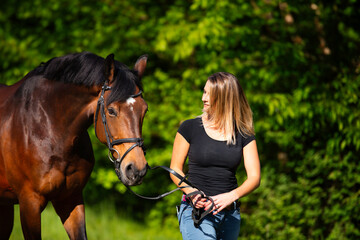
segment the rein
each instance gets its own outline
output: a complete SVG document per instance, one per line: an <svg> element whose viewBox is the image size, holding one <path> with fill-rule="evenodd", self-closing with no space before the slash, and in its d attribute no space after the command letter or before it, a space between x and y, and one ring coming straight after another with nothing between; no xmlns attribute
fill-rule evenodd
<svg viewBox="0 0 360 240"><path fill-rule="evenodd" d="M150 167L149 165L148 169L151 170L155 170L160 168L172 174L181 180L180 181L178 184L179 185L184 182L185 183L189 185L187 186L182 186L165 193L159 195L154 197L145 196L138 194L132 190L129 186L125 185L129 191L133 193L135 195L143 199L150 200L158 200L167 196L176 191L184 188L193 187L191 183L186 179L186 176L182 177L182 176L172 169L168 167L164 166L160 166Z"/></svg>
<svg viewBox="0 0 360 240"><path fill-rule="evenodd" d="M97 137L96 127L99 111L100 111L102 121L104 129L109 152L108 153L108 157L110 161L114 163L116 175L120 178L120 167L121 163L127 154L133 149L138 146L142 148L145 155L145 149L142 138L132 138L114 139L111 134L107 123L105 111L105 101L104 96L105 92L112 89L106 82L105 82L102 88L100 96L97 105L95 116L95 134ZM198 190L185 195L187 202L193 207L192 216L194 223L195 227L198 227L202 219L211 212L215 204L212 198L205 195L202 191ZM148 166L149 170L163 169L176 177L180 180L178 184L179 185L186 182L187 186L181 186L168 192L159 195L154 197L143 196L134 192L130 187L124 184L130 192L139 197L144 199L151 200L158 200L167 196L178 190L191 187L196 189L186 178L186 176L182 176L171 168L164 166L158 166L152 167ZM190 197L200 194L202 198L205 198L211 202L211 206L208 210L204 211L196 208L190 198ZM121 156L117 150L112 147L115 145L123 144L124 143L135 143ZM115 161L112 157L112 151L117 152L118 157ZM142 95L142 90L138 93L130 96L130 97L135 98Z"/></svg>
<svg viewBox="0 0 360 240"><path fill-rule="evenodd" d="M205 195L203 191L199 190L195 191L185 195L185 198L187 202L191 205L192 209L192 218L194 222L194 227L198 228L202 219L206 217L209 213L211 213L215 204L212 198L208 196ZM150 197L141 195L134 192L129 186L125 185L129 191L133 193L135 195L143 199L152 200L158 200L169 195L178 190L191 187L197 189L186 179L186 175L182 176L171 168L164 166L156 166L154 167L149 167L150 170L154 170L160 168L168 172L176 177L180 180L178 184L179 186L183 183L187 183L187 186L181 186L168 192L159 195L154 197ZM201 198L205 198L210 201L211 201L211 205L208 210L199 209L195 207L190 197L194 196L196 195L201 195Z"/></svg>

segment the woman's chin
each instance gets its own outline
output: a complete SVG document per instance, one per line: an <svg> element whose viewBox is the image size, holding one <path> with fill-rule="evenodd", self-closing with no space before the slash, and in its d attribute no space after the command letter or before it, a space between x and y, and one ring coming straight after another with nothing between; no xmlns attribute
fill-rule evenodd
<svg viewBox="0 0 360 240"><path fill-rule="evenodd" d="M202 111L206 113L209 113L210 107L208 106L205 107L204 106Z"/></svg>

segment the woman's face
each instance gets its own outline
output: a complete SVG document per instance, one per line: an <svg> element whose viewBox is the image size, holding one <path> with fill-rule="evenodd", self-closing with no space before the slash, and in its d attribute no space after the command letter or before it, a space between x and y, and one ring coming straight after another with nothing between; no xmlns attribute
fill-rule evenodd
<svg viewBox="0 0 360 240"><path fill-rule="evenodd" d="M205 85L204 90L202 97L203 105L203 112L208 112L208 111L210 107L210 84L208 80Z"/></svg>

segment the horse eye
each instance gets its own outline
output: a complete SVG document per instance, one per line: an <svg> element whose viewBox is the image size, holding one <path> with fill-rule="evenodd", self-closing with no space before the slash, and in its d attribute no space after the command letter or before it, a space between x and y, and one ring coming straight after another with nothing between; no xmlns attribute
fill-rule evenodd
<svg viewBox="0 0 360 240"><path fill-rule="evenodd" d="M109 108L108 110L108 114L113 117L116 117L117 115L116 111L112 108Z"/></svg>

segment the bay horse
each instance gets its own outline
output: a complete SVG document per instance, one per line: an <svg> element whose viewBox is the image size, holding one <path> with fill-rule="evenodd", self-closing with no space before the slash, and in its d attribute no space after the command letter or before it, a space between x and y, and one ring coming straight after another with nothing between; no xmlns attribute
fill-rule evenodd
<svg viewBox="0 0 360 240"><path fill-rule="evenodd" d="M141 95L142 88L141 81L147 62L147 56L143 56L138 59L133 69L129 69L126 65L114 60L114 55L110 54L106 59L88 52L82 52L54 58L42 64L27 74L23 79L11 86L0 85L0 239L9 239L12 231L14 218L14 204L19 204L22 230L25 239L41 239L41 213L50 200L70 239L87 239L85 224L84 205L82 190L87 182L93 168L95 159L87 129L94 123L97 138L109 147L109 156L116 159L116 172L123 183L128 186L140 184L148 168L142 147L142 124L148 106Z"/></svg>

